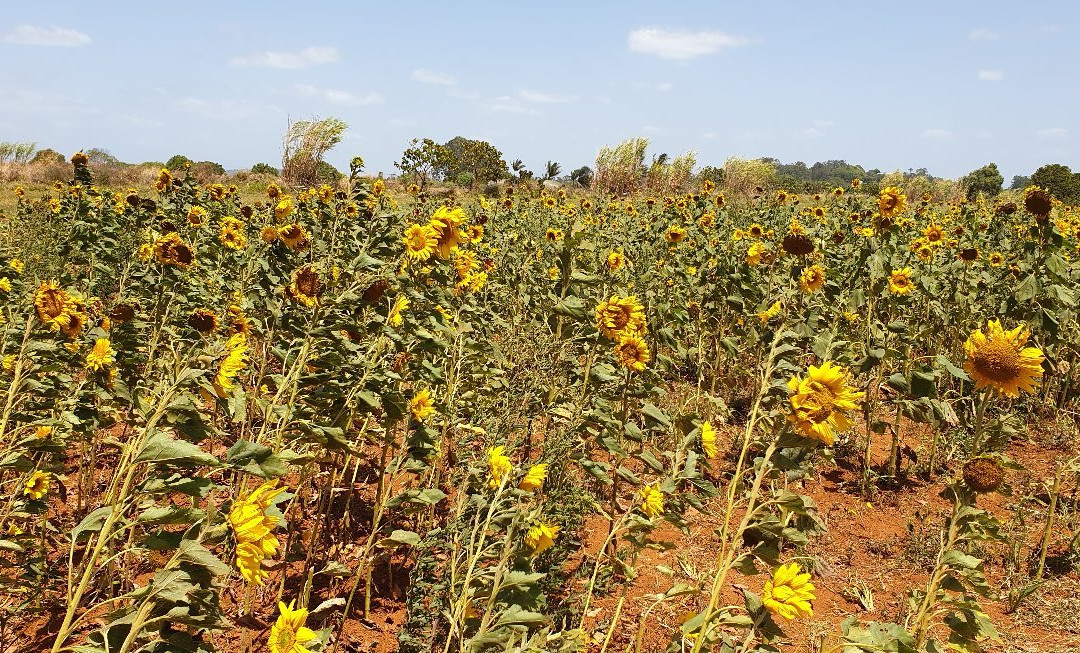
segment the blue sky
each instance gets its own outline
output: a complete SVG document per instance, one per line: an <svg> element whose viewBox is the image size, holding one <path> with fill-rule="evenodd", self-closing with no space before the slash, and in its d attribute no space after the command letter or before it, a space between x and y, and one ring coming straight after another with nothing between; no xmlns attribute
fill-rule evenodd
<svg viewBox="0 0 1080 653"><path fill-rule="evenodd" d="M279 164L281 136L289 119L336 115L351 125L346 138L327 159L342 169L353 154L365 157L370 172L394 173L393 163L413 137L484 139L536 171L550 158L571 169L592 162L599 147L637 135L651 138L651 153L697 151L699 165L720 165L728 156L772 156L787 162L839 159L885 170L925 167L938 176L956 177L994 160L1005 175L1028 174L1043 163L1060 162L1080 170L1080 73L1080 3L947 1L892 3L842 2L553 2L369 3L183 2L10 2L0 14L0 141L31 141L69 153L80 148L103 147L124 161L163 160L177 153L239 169L260 161Z"/></svg>

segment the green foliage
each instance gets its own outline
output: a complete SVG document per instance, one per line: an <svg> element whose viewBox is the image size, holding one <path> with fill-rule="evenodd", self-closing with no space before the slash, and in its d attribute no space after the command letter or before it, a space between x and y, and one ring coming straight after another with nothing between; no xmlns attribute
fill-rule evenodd
<svg viewBox="0 0 1080 653"><path fill-rule="evenodd" d="M441 146L446 150L441 162L436 169L443 180L457 180L462 172L470 173L473 177L472 184L485 184L509 177L509 171L501 152L488 142L468 139L458 136Z"/></svg>
<svg viewBox="0 0 1080 653"><path fill-rule="evenodd" d="M61 153L49 148L47 148L37 151L30 162L34 164L53 165L61 165L67 163L67 158Z"/></svg>
<svg viewBox="0 0 1080 653"><path fill-rule="evenodd" d="M401 159L394 164L403 174L419 185L421 189L425 188L429 180L441 174L452 167L452 154L445 146L437 143L429 138L411 140L409 147L403 153Z"/></svg>
<svg viewBox="0 0 1080 653"><path fill-rule="evenodd" d="M1047 189L1056 199L1071 203L1080 201L1080 176L1074 174L1068 166L1061 164L1047 164L1036 170L1031 176L1031 184Z"/></svg>
<svg viewBox="0 0 1080 653"><path fill-rule="evenodd" d="M966 190L966 194L969 200L973 200L981 194L988 198L996 197L1001 192L1004 179L995 163L991 162L987 165L977 169L962 178L960 182Z"/></svg>
<svg viewBox="0 0 1080 653"><path fill-rule="evenodd" d="M251 168L251 173L273 176L277 176L279 174L279 170L265 163L255 163Z"/></svg>
<svg viewBox="0 0 1080 653"><path fill-rule="evenodd" d="M584 188L588 188L591 186L593 179L593 170L588 166L583 166L574 170L570 174L570 180Z"/></svg>
<svg viewBox="0 0 1080 653"><path fill-rule="evenodd" d="M180 154L176 154L169 158L165 163L166 168L172 171L183 171L195 162L186 156Z"/></svg>

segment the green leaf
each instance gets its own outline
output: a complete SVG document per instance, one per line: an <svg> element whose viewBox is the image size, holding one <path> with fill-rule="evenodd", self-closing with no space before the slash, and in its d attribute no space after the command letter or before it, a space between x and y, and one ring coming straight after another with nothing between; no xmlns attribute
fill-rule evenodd
<svg viewBox="0 0 1080 653"><path fill-rule="evenodd" d="M220 462L218 458L204 451L194 444L185 441L172 439L163 431L158 431L149 438L135 459L135 463L146 462L166 463L175 466L201 466L220 467Z"/></svg>
<svg viewBox="0 0 1080 653"><path fill-rule="evenodd" d="M226 464L235 469L263 478L275 478L284 475L287 470L286 464L274 454L271 449L263 445L244 440L238 440L233 446L228 449L226 456Z"/></svg>

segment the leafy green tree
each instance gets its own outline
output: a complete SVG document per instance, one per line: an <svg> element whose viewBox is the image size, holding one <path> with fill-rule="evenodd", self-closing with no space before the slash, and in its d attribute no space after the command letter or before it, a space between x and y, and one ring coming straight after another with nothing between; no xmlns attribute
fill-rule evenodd
<svg viewBox="0 0 1080 653"><path fill-rule="evenodd" d="M321 159L316 166L315 180L320 183L328 183L333 184L340 180L344 175L331 164Z"/></svg>
<svg viewBox="0 0 1080 653"><path fill-rule="evenodd" d="M1019 175L1014 175L1009 188L1011 190L1022 190L1031 185L1031 179L1029 176Z"/></svg>
<svg viewBox="0 0 1080 653"><path fill-rule="evenodd" d="M67 158L59 152L50 148L46 148L38 151L34 156L30 163L37 164L49 164L54 165L67 163Z"/></svg>
<svg viewBox="0 0 1080 653"><path fill-rule="evenodd" d="M437 143L429 138L411 140L409 147L403 152L401 160L394 164L404 175L413 179L423 189L429 180L436 177L442 172L454 167L451 152L443 145Z"/></svg>
<svg viewBox="0 0 1080 653"><path fill-rule="evenodd" d="M197 168L204 172L204 174L219 175L224 175L226 172L225 168L219 163L210 161L201 161L193 164L192 168Z"/></svg>
<svg viewBox="0 0 1080 653"><path fill-rule="evenodd" d="M962 178L961 183L966 189L966 193L969 200L973 200L981 194L991 198L997 196L1000 192L1004 183L1004 179L995 163L991 162L987 165L977 169Z"/></svg>
<svg viewBox="0 0 1080 653"><path fill-rule="evenodd" d="M521 159L516 159L511 164L511 170L517 175L519 180L522 181L533 178L533 173L527 169Z"/></svg>
<svg viewBox="0 0 1080 653"><path fill-rule="evenodd" d="M262 174L275 176L279 173L278 169L273 167L268 164L262 162L254 164L251 168L251 173L256 174Z"/></svg>
<svg viewBox="0 0 1080 653"><path fill-rule="evenodd" d="M1031 179L1032 184L1046 189L1056 198L1064 202L1075 202L1080 200L1080 179L1071 170L1068 166L1061 164L1048 164L1041 167L1032 174Z"/></svg>
<svg viewBox="0 0 1080 653"><path fill-rule="evenodd" d="M586 188L590 187L593 177L593 170L588 166L583 166L574 170L569 174L572 181Z"/></svg>
<svg viewBox="0 0 1080 653"><path fill-rule="evenodd" d="M509 170L501 152L488 142L468 139L459 136L447 142L444 146L450 153L447 167L442 170L443 179L457 179L460 172L470 172L473 176L473 183L484 184L509 177Z"/></svg>
<svg viewBox="0 0 1080 653"><path fill-rule="evenodd" d="M195 163L189 158L180 154L175 154L166 161L165 166L169 170L174 171L181 170Z"/></svg>

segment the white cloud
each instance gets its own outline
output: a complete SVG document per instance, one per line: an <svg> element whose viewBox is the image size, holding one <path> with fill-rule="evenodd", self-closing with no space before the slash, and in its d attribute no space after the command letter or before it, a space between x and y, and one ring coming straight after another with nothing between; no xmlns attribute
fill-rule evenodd
<svg viewBox="0 0 1080 653"><path fill-rule="evenodd" d="M450 86L457 84L457 79L446 73L420 68L412 72L411 78L415 81L427 84L444 85Z"/></svg>
<svg viewBox="0 0 1080 653"><path fill-rule="evenodd" d="M920 138L928 140L934 140L947 142L954 141L956 137L954 133L945 129L936 128L925 130L920 134Z"/></svg>
<svg viewBox="0 0 1080 653"><path fill-rule="evenodd" d="M2 40L9 43L27 45L65 47L76 47L90 44L92 40L89 35L72 29L53 26L47 28L27 25L21 25L3 36Z"/></svg>
<svg viewBox="0 0 1080 653"><path fill-rule="evenodd" d="M831 120L815 120L813 124L815 127L824 129L825 128L829 128L835 126L835 121Z"/></svg>
<svg viewBox="0 0 1080 653"><path fill-rule="evenodd" d="M968 38L973 41L991 41L1000 39L1000 35L994 31L984 28L976 28L969 31Z"/></svg>
<svg viewBox="0 0 1080 653"><path fill-rule="evenodd" d="M237 57L230 60L229 64L234 67L267 67L288 70L304 69L313 66L338 62L340 58L339 52L335 47L313 46L296 52L273 52L267 51L253 54L247 57Z"/></svg>
<svg viewBox="0 0 1080 653"><path fill-rule="evenodd" d="M357 95L348 91L333 89L320 89L316 87L304 84L296 84L295 88L302 95L308 97L318 97L331 103L346 106L363 106L382 103L383 99L379 93L371 92L361 95Z"/></svg>
<svg viewBox="0 0 1080 653"><path fill-rule="evenodd" d="M749 39L716 31L703 31L695 32L649 28L642 28L630 32L628 37L629 47L631 51L657 55L665 59L688 60L696 57L715 53L723 49L744 46L750 43Z"/></svg>
<svg viewBox="0 0 1080 653"><path fill-rule="evenodd" d="M1001 81L1004 77L1003 71L986 69L987 70L980 70L977 75L978 79L985 81Z"/></svg>
<svg viewBox="0 0 1080 653"><path fill-rule="evenodd" d="M821 138L825 133L819 129L813 127L802 130L801 135L807 138L816 139Z"/></svg>
<svg viewBox="0 0 1080 653"><path fill-rule="evenodd" d="M667 92L671 91L674 87L673 83L667 82L662 82L655 85L655 90L659 92Z"/></svg>
<svg viewBox="0 0 1080 653"><path fill-rule="evenodd" d="M522 100L528 102L547 104L551 104L575 102L578 98L572 95L560 95L548 94L534 91L524 90L518 91L518 97Z"/></svg>
<svg viewBox="0 0 1080 653"><path fill-rule="evenodd" d="M1069 138L1070 134L1069 130L1062 128L1046 128L1048 129L1043 129L1036 132L1036 136L1041 139L1048 140L1061 140Z"/></svg>
<svg viewBox="0 0 1080 653"><path fill-rule="evenodd" d="M511 113L527 115L541 115L541 112L534 108L523 105L517 100L509 96L500 96L488 101L479 101L478 105L483 111L494 113Z"/></svg>

